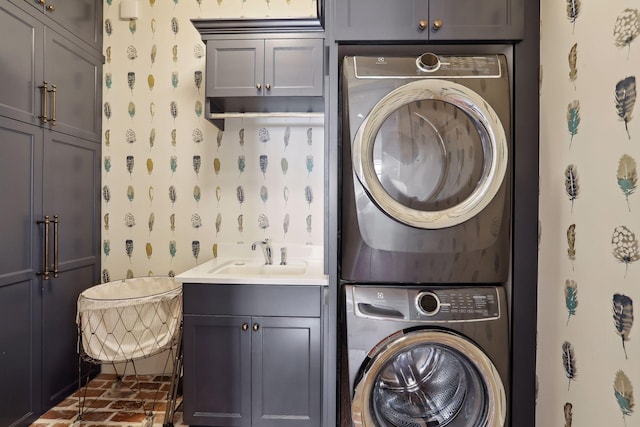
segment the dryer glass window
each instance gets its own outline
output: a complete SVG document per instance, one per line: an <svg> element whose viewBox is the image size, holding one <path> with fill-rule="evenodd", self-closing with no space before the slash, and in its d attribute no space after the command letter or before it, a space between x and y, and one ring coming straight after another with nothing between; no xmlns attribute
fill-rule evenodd
<svg viewBox="0 0 640 427"><path fill-rule="evenodd" d="M481 376L471 361L463 354L449 346L433 343L426 343L407 348L389 360L380 370L375 379L371 398L377 425L387 427L402 427L481 426L486 422L487 408L486 388Z"/></svg>
<svg viewBox="0 0 640 427"><path fill-rule="evenodd" d="M412 209L425 212L434 212L457 206L471 195L483 178L492 161L489 145L489 137L484 127L458 107L445 101L433 99L414 101L393 111L383 123L377 134L373 149L373 160L377 178L386 192L399 203Z"/></svg>

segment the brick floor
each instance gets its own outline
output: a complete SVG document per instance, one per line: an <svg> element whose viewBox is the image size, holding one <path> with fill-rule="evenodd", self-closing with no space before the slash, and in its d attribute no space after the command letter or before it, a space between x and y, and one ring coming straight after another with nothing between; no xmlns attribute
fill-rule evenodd
<svg viewBox="0 0 640 427"><path fill-rule="evenodd" d="M44 414L29 427L148 427L152 424L147 423L147 413L152 410L153 416L153 426L163 426L165 412L167 405L167 392L170 388L170 378L166 376L139 375L136 383L136 377L132 375L127 376L118 384L115 374L100 374L87 385L82 421L78 422L79 396L85 396L85 389L77 391ZM174 427L185 427L182 418L182 409L180 404L176 411L173 421Z"/></svg>

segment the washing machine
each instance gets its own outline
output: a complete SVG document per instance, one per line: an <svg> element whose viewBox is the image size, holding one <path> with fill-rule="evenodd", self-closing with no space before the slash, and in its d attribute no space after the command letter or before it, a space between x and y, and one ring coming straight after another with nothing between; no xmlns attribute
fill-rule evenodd
<svg viewBox="0 0 640 427"><path fill-rule="evenodd" d="M507 308L504 289L500 286L458 287L446 286L424 287L372 286L344 285L350 400L350 416L354 427L506 427L507 411L506 398L509 381L508 333Z"/></svg>
<svg viewBox="0 0 640 427"><path fill-rule="evenodd" d="M511 146L510 84L506 57L501 54L479 55L440 55L425 53L417 56L345 56L342 66L341 92L342 96L341 207L339 226L340 278L343 282L362 283L503 283L507 280L510 264L511 167L509 162Z"/></svg>

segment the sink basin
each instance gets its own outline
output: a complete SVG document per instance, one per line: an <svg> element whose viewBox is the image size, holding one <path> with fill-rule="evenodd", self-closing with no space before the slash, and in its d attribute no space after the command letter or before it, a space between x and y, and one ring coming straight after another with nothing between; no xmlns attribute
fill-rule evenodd
<svg viewBox="0 0 640 427"><path fill-rule="evenodd" d="M263 261L249 260L232 260L218 265L209 271L209 273L217 275L252 276L289 276L304 275L307 270L307 266L306 262L298 261L283 265L276 264L270 265L265 265Z"/></svg>

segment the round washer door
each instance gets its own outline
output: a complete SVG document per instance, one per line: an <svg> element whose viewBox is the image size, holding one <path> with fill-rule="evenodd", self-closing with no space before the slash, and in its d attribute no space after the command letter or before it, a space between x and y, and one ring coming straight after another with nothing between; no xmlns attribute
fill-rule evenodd
<svg viewBox="0 0 640 427"><path fill-rule="evenodd" d="M355 391L352 403L352 419L355 427L503 427L506 415L506 401L504 387L496 368L484 352L469 340L451 332L439 330L421 330L393 336L387 344L381 347L371 359L362 376L355 386Z"/></svg>
<svg viewBox="0 0 640 427"><path fill-rule="evenodd" d="M409 226L425 229L437 229L455 226L475 216L486 207L500 189L507 169L508 145L504 129L497 114L480 95L468 88L454 82L437 79L421 79L402 86L389 93L374 106L357 131L352 146L352 160L355 173L370 198L390 217Z"/></svg>

